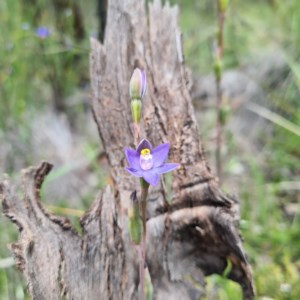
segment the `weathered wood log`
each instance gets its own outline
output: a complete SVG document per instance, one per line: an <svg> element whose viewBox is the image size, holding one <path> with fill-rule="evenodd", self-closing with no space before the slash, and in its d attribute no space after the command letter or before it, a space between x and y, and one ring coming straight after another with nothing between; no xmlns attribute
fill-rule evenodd
<svg viewBox="0 0 300 300"><path fill-rule="evenodd" d="M44 178L51 169L51 164L44 162L39 167L27 169L24 174L23 190L24 195L21 200L9 182L2 182L0 190L4 214L18 226L20 233L19 240L11 246L17 265L24 273L33 299L84 299L138 299L138 263L134 248L129 239L127 228L127 211L131 192L138 189L138 181L124 171L125 162L124 146L133 146L133 130L131 122L128 83L134 67L138 66L147 70L148 86L143 103L143 121L142 136L146 137L155 145L167 141L171 142L171 160L182 165L173 175L172 186L173 199L168 202L163 182L156 188L151 188L148 204L147 262L153 283L155 299L196 299L205 294L205 276L215 273L222 274L230 261L232 266L227 276L241 285L244 299L253 299L253 290L251 270L244 253L238 229L239 213L238 201L220 191L215 178L210 171L202 149L188 88L189 76L185 68L180 35L177 23L177 7L162 6L159 0L149 5L147 15L144 1L134 0L116 0L108 2L107 26L103 45L92 38L90 64L92 92L92 108L102 142L110 164L113 186L107 186L96 198L91 208L81 219L82 235L76 233L68 220L51 214L41 205L39 191Z"/></svg>

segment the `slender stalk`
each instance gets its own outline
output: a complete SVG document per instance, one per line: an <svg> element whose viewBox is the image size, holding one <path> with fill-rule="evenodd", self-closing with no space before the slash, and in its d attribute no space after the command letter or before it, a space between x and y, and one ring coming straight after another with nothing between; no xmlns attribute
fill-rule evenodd
<svg viewBox="0 0 300 300"><path fill-rule="evenodd" d="M145 181L142 179L144 182L142 185L141 205L142 222L143 226L143 236L142 243L144 250L143 252L145 257L146 254L146 236L147 232L146 225L146 215L147 197L148 193L149 185L147 182L145 185Z"/></svg>
<svg viewBox="0 0 300 300"><path fill-rule="evenodd" d="M222 62L224 47L224 28L225 14L225 10L222 6L221 0L217 0L217 20L218 24L217 41L217 46L215 56L215 71L216 91L217 99L216 108L217 112L216 133L216 143L217 145L216 154L217 174L219 179L220 185L222 180L222 160L221 156L222 150L222 135L223 131L222 120L222 107L223 93L221 88L222 74Z"/></svg>
<svg viewBox="0 0 300 300"><path fill-rule="evenodd" d="M217 146L216 153L217 173L219 180L219 181L221 185L222 177L222 168L223 170L222 163L221 153L222 151L222 134L223 130L221 122L221 116L222 96L222 92L221 88L220 79L216 80L217 100L217 115L216 134L216 142Z"/></svg>
<svg viewBox="0 0 300 300"><path fill-rule="evenodd" d="M146 201L148 192L148 188L147 183L143 180L145 179L141 179L140 183L141 187L141 192L140 213L141 213L143 230L142 240L138 247L139 259L139 267L140 287L140 300L145 300L145 268L146 246ZM140 124L136 122L133 123L134 129L134 138L135 146L137 147L139 143L140 137Z"/></svg>
<svg viewBox="0 0 300 300"><path fill-rule="evenodd" d="M134 128L134 134L135 144L137 148L140 138L140 125L137 123L135 123L133 124Z"/></svg>
<svg viewBox="0 0 300 300"><path fill-rule="evenodd" d="M147 234L146 221L146 215L147 197L149 188L149 184L143 179L141 179L141 212L143 228L143 232L142 241L140 247L140 254L141 252L140 259L140 264L139 268L140 272L140 278L141 296L141 300L145 300L145 270L146 250L146 238Z"/></svg>

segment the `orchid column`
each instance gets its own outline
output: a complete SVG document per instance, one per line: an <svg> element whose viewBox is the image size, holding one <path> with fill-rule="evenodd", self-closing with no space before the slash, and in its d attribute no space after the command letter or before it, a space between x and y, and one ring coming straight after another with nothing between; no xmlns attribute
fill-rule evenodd
<svg viewBox="0 0 300 300"><path fill-rule="evenodd" d="M159 175L174 170L180 165L176 163L164 163L168 155L170 146L169 143L165 143L153 148L151 144L147 139L142 139L140 142L140 126L142 107L142 99L146 90L146 73L137 68L134 71L130 81L131 112L134 125L134 133L136 149L125 148L125 153L129 166L125 168L132 175L140 178L141 194L139 201L137 201L136 192L133 192L131 199L132 201L132 207L129 211L129 230L132 242L139 246L140 258L140 289L141 295L140 299L145 299L145 273L146 251L146 236L147 232L146 227L146 212L148 191L150 185L155 186L159 183Z"/></svg>

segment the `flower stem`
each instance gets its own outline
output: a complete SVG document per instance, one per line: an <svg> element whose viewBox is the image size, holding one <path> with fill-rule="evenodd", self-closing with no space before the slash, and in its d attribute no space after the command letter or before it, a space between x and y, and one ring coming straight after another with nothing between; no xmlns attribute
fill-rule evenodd
<svg viewBox="0 0 300 300"><path fill-rule="evenodd" d="M140 124L138 123L134 123L134 133L135 145L138 146L140 138Z"/></svg>
<svg viewBox="0 0 300 300"><path fill-rule="evenodd" d="M141 245L140 250L140 264L139 268L140 274L140 280L141 300L145 300L145 270L146 250L146 238L147 234L146 225L146 215L147 199L149 187L149 185L142 177L141 182L141 209L141 213L143 228L143 233Z"/></svg>

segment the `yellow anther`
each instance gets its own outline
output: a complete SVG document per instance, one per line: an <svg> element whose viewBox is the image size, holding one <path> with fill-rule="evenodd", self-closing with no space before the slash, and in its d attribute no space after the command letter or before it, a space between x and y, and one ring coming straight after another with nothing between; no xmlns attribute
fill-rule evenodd
<svg viewBox="0 0 300 300"><path fill-rule="evenodd" d="M142 157L149 155L150 153L150 149L146 148L142 150L141 151L141 156L144 156Z"/></svg>

